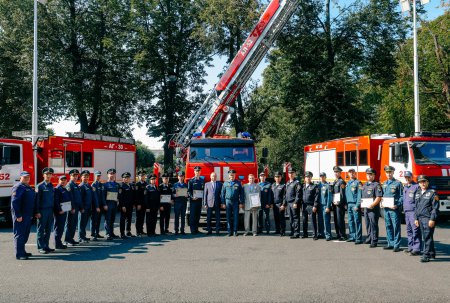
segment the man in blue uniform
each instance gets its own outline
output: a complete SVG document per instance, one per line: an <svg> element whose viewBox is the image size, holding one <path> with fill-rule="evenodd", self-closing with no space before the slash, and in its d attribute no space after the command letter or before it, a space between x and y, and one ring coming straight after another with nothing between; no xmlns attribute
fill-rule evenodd
<svg viewBox="0 0 450 303"><path fill-rule="evenodd" d="M174 184L174 198L175 228L175 233L176 235L180 233L185 236L185 221L187 205L187 185L184 181L185 176L184 172L179 171L178 174L178 182ZM180 219L181 221L181 227L180 224Z"/></svg>
<svg viewBox="0 0 450 303"><path fill-rule="evenodd" d="M285 214L285 210L287 206L286 202L284 201L285 191L285 184L281 184L282 176L281 172L276 171L274 175L275 182L273 183L271 188L273 205L273 210L275 225L275 233L280 235L281 237L285 236L286 225Z"/></svg>
<svg viewBox="0 0 450 303"><path fill-rule="evenodd" d="M174 203L173 198L173 187L171 183L169 183L169 174L165 173L162 176L162 182L159 186L158 189L160 196L160 231L161 235L170 234L169 227L170 217L172 204ZM192 225L191 228L192 231ZM192 212L191 215L192 217Z"/></svg>
<svg viewBox="0 0 450 303"><path fill-rule="evenodd" d="M89 243L90 239L86 237L86 228L90 218L93 212L100 213L99 203L98 203L96 195L92 187L89 183L90 172L88 170L84 170L81 174L81 183L79 184L81 196L82 206L82 211L80 211L78 225L78 235L80 243L84 242Z"/></svg>
<svg viewBox="0 0 450 303"><path fill-rule="evenodd" d="M11 210L13 225L15 255L17 260L27 260L32 254L25 251L25 245L27 242L29 237L31 226L31 220L35 210L35 191L29 186L30 176L29 172L23 171L20 175L20 182L15 185L12 189L11 202Z"/></svg>
<svg viewBox="0 0 450 303"><path fill-rule="evenodd" d="M129 172L124 172L122 176L123 181L119 189L118 200L119 200L120 220L120 236L122 239L126 239L129 237L135 237L131 232L131 224L133 207L134 197L134 186L130 183L130 179L131 175ZM128 232L125 235L125 230Z"/></svg>
<svg viewBox="0 0 450 303"><path fill-rule="evenodd" d="M367 181L362 188L361 199L368 199L368 202L370 202L370 206L364 208L364 214L366 225L367 237L365 243L370 245L371 249L377 247L379 230L378 226L378 222L380 214L380 206L381 198L383 194L380 184L373 180L375 180L376 171L369 167L366 171L366 175Z"/></svg>
<svg viewBox="0 0 450 303"><path fill-rule="evenodd" d="M191 233L195 234L199 233L198 227L203 203L204 179L200 177L201 167L197 166L194 169L195 176L189 180L188 185L188 193L190 201L190 225Z"/></svg>
<svg viewBox="0 0 450 303"><path fill-rule="evenodd" d="M54 229L55 249L65 249L68 247L62 243L62 238L67 217L66 211L63 210L63 205L67 204L71 205L71 196L69 192L66 188L67 182L67 178L64 174L59 177L59 183L56 187L54 197L55 201L54 206L54 216L55 220L54 225Z"/></svg>
<svg viewBox="0 0 450 303"><path fill-rule="evenodd" d="M436 254L434 244L434 238L433 238L435 226L439 210L439 199L434 190L429 188L429 183L427 177L421 174L418 178L420 189L417 190L415 196L415 225L421 229L424 241L423 255L420 262L429 262L431 258L435 258Z"/></svg>
<svg viewBox="0 0 450 303"><path fill-rule="evenodd" d="M311 216L313 228L313 240L318 240L318 234L317 215L320 210L319 203L319 191L317 185L313 184L312 181L313 174L309 171L305 171L305 182L302 189L302 201L303 229L303 233L302 238L308 238L308 217Z"/></svg>
<svg viewBox="0 0 450 303"><path fill-rule="evenodd" d="M288 209L290 221L290 239L296 239L300 237L300 208L302 205L301 200L302 196L301 191L301 186L300 182L296 178L296 169L290 168L288 172L289 177L289 181L285 184L285 191L284 204L286 204Z"/></svg>
<svg viewBox="0 0 450 303"><path fill-rule="evenodd" d="M77 169L73 169L69 172L70 176L70 181L67 185L66 188L69 192L71 196L72 208L70 212L68 212L67 217L65 229L65 245L69 245L74 246L80 243L74 240L76 228L78 221L78 214L81 208L82 208L81 195L79 187L76 182L77 182L79 176L79 172Z"/></svg>
<svg viewBox="0 0 450 303"><path fill-rule="evenodd" d="M349 236L347 242L355 242L355 246L356 245L362 244L362 226L360 205L361 203L361 195L362 183L356 178L357 176L356 171L352 168L348 170L349 176L350 174L350 179L346 186L345 192L346 196L346 200L348 208L348 214Z"/></svg>
<svg viewBox="0 0 450 303"><path fill-rule="evenodd" d="M263 232L263 226L268 235L270 231L270 210L273 204L273 199L272 201L273 196L271 187L270 183L266 181L266 176L264 172L260 172L259 177L260 181L259 185L261 190L261 208L259 209L258 220L258 234Z"/></svg>
<svg viewBox="0 0 450 303"><path fill-rule="evenodd" d="M220 231L220 214L221 198L220 198L222 187L222 183L216 180L217 177L215 172L212 172L210 176L211 181L205 184L204 197L203 202L204 200L204 205L207 211L207 226L208 234L212 234L212 226L211 228L213 213L214 211L216 223L216 234L218 235Z"/></svg>
<svg viewBox="0 0 450 303"><path fill-rule="evenodd" d="M107 170L108 179L106 183L105 181L104 187L106 204L107 208L107 212L104 225L107 236L107 240L112 240L120 237L114 234L114 225L118 203L118 197L120 185L116 181L116 169L112 168Z"/></svg>
<svg viewBox="0 0 450 303"><path fill-rule="evenodd" d="M54 188L51 179L53 175L54 171L52 168L47 167L42 170L44 180L36 186L36 206L38 214L37 225L37 248L41 254L47 254L54 251L54 249L49 248L49 241L52 230L54 219L53 213L54 209Z"/></svg>
<svg viewBox="0 0 450 303"><path fill-rule="evenodd" d="M332 240L331 229L331 213L333 189L331 185L326 181L326 172L322 172L320 175L321 182L319 183L320 207L319 212L322 212L324 220L324 228L326 241Z"/></svg>
<svg viewBox="0 0 450 303"><path fill-rule="evenodd" d="M347 206L345 193L346 183L341 177L342 169L338 166L334 166L333 169L335 175L335 179L331 185L333 189L333 215L336 233L336 236L339 241L343 241L347 240L345 224L345 211Z"/></svg>
<svg viewBox="0 0 450 303"><path fill-rule="evenodd" d="M156 175L149 175L149 185L147 185L145 193L145 200L146 222L146 229L148 237L157 236L155 231L156 229L158 212L160 208L160 194L158 189L156 185Z"/></svg>
<svg viewBox="0 0 450 303"><path fill-rule="evenodd" d="M139 179L140 179L135 185L135 191L136 213L136 220L135 224L137 236L143 236L144 234L143 228L146 214L145 205L145 191L148 184L146 180L147 178L145 171L138 171Z"/></svg>
<svg viewBox="0 0 450 303"><path fill-rule="evenodd" d="M91 185L93 191L97 201L99 209L99 211L93 209L91 220L91 236L93 241L97 241L99 237L100 238L104 238L99 232L100 230L101 218L104 214L106 221L106 216L108 208L106 204L105 195L104 185L101 181L101 177L102 173L99 171L94 171L95 181Z"/></svg>
<svg viewBox="0 0 450 303"><path fill-rule="evenodd" d="M414 182L412 173L409 171L404 172L404 176L407 182L403 190L403 209L405 214L406 228L408 240L408 249L404 250L405 253L414 256L420 255L421 250L422 246L422 236L420 230L420 228L415 225L415 218L414 214L415 210L415 195L420 185Z"/></svg>
<svg viewBox="0 0 450 303"><path fill-rule="evenodd" d="M387 180L383 183L383 203L385 218L386 231L387 245L384 249L393 249L394 252L398 252L402 250L400 248L401 238L401 228L400 207L402 206L403 194L403 187L401 182L397 180L393 177L395 169L394 167L386 165L384 169L386 173ZM393 200L393 205L388 206L388 200Z"/></svg>
<svg viewBox="0 0 450 303"><path fill-rule="evenodd" d="M232 169L228 173L229 177L228 181L224 182L221 193L221 197L222 207L226 209L227 224L228 236L234 235L236 237L238 236L237 229L238 231L239 212L239 208L244 208L244 197L243 188L241 184L237 179L235 181L236 171Z"/></svg>

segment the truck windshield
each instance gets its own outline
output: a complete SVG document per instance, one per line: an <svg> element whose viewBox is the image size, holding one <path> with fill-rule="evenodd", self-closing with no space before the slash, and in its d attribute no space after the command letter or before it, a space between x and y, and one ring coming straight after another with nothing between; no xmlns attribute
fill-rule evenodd
<svg viewBox="0 0 450 303"><path fill-rule="evenodd" d="M411 146L416 164L427 164L450 165L450 142L415 142L411 144Z"/></svg>
<svg viewBox="0 0 450 303"><path fill-rule="evenodd" d="M190 146L190 162L221 162L219 161L228 162L254 162L254 154L253 147L247 147L243 146L235 147L227 147L223 146L219 147L215 146L207 147L209 146Z"/></svg>

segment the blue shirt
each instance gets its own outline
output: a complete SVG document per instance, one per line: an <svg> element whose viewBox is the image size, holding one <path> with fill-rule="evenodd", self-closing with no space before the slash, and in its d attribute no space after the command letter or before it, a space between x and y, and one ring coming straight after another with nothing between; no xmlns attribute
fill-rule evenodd
<svg viewBox="0 0 450 303"><path fill-rule="evenodd" d="M241 184L238 180L233 180L235 181L228 181L224 182L221 193L221 199L222 203L229 203L231 204L236 203L243 204L244 202L244 195L243 188Z"/></svg>
<svg viewBox="0 0 450 303"><path fill-rule="evenodd" d="M11 199L11 212L14 219L22 217L31 217L35 210L35 192L30 186L20 182L13 186L12 190Z"/></svg>
<svg viewBox="0 0 450 303"><path fill-rule="evenodd" d="M176 196L176 192L178 188L186 188L189 186L185 183L182 183L178 182L173 185L174 196L174 201L177 202L183 203L187 203L187 197L178 197Z"/></svg>
<svg viewBox="0 0 450 303"><path fill-rule="evenodd" d="M66 189L71 193L72 209L77 209L82 208L82 206L81 195L79 186L73 181L71 181L67 184Z"/></svg>
<svg viewBox="0 0 450 303"><path fill-rule="evenodd" d="M319 183L319 188L320 202L323 207L327 208L331 208L333 195L333 188L328 182L322 183L323 182Z"/></svg>
<svg viewBox="0 0 450 303"><path fill-rule="evenodd" d="M97 202L100 208L106 205L106 200L104 186L100 181L96 181L91 184L91 186L93 191L96 197Z"/></svg>
<svg viewBox="0 0 450 303"><path fill-rule="evenodd" d="M108 201L117 203L118 201L118 196L120 185L115 181L109 181L105 183L104 183L105 201ZM117 200L108 200L107 197L108 192L115 193L117 194Z"/></svg>
<svg viewBox="0 0 450 303"><path fill-rule="evenodd" d="M99 207L98 202L96 198L96 196L90 184L81 182L79 186L80 187L82 204L82 208L86 210L89 210L93 208L97 208Z"/></svg>
<svg viewBox="0 0 450 303"><path fill-rule="evenodd" d="M47 183L44 181L40 183L39 183L37 187L36 188L36 207L38 211L42 209L45 209L54 208L54 188L52 183L51 182Z"/></svg>
<svg viewBox="0 0 450 303"><path fill-rule="evenodd" d="M355 203L357 208L359 208L361 201L361 192L362 186L361 182L357 179L351 179L347 184L345 190L345 194L347 203Z"/></svg>
<svg viewBox="0 0 450 303"><path fill-rule="evenodd" d="M261 199L261 207L265 208L267 204L268 205L270 206L273 202L273 197L271 185L269 182L260 182L259 185L261 189L261 195L260 193Z"/></svg>
<svg viewBox="0 0 450 303"><path fill-rule="evenodd" d="M198 178L198 179L194 177L195 178L190 179L188 183L188 194L191 199L194 197L193 192L195 190L199 190L203 191L204 189L204 181L202 178ZM202 199L201 197L194 201L201 201Z"/></svg>
<svg viewBox="0 0 450 303"><path fill-rule="evenodd" d="M403 209L405 212L408 211L414 211L415 209L415 194L418 189L420 190L418 184L414 182L410 183L412 184L408 184L404 185L403 190Z"/></svg>
<svg viewBox="0 0 450 303"><path fill-rule="evenodd" d="M393 180L388 180L383 183L383 197L394 197L394 205L399 206L401 206L403 202L403 186L401 182L395 179L391 179Z"/></svg>
<svg viewBox="0 0 450 303"><path fill-rule="evenodd" d="M71 196L69 192L66 188L60 185L57 185L55 189L55 212L59 214L62 210L61 205L61 203L67 202L71 202Z"/></svg>

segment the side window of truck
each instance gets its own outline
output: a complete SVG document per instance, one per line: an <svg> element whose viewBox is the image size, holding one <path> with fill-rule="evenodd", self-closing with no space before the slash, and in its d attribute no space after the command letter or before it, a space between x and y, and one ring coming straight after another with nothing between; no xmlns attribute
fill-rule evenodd
<svg viewBox="0 0 450 303"><path fill-rule="evenodd" d="M400 143L402 144L398 144L397 150L397 154L396 151L396 144L393 144L391 147L390 145L391 155L391 162L402 163L408 163L409 161L409 156L408 147L406 143Z"/></svg>
<svg viewBox="0 0 450 303"><path fill-rule="evenodd" d="M66 152L66 165L69 167L81 167L81 152L67 151Z"/></svg>
<svg viewBox="0 0 450 303"><path fill-rule="evenodd" d="M12 146L6 145L1 149L0 150L0 158L2 163L0 164L5 165L20 164L20 147L18 146Z"/></svg>

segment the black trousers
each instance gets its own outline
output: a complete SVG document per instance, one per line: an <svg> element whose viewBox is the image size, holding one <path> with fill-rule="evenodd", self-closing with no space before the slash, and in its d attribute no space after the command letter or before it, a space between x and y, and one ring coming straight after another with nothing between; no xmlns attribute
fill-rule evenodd
<svg viewBox="0 0 450 303"><path fill-rule="evenodd" d="M133 206L127 206L125 211L124 213L121 206L120 209L120 215L121 213L120 220L120 234L123 235L125 234L125 226L127 232L131 232L131 225L133 209Z"/></svg>
<svg viewBox="0 0 450 303"><path fill-rule="evenodd" d="M293 207L294 203L288 203L288 208L290 221L291 231L291 235L298 236L300 235L300 206L298 203L296 208Z"/></svg>
<svg viewBox="0 0 450 303"><path fill-rule="evenodd" d="M281 204L274 204L273 209L274 218L275 222L275 229L278 234L280 232L285 233L286 228L285 211L285 210L282 211L280 210Z"/></svg>
<svg viewBox="0 0 450 303"><path fill-rule="evenodd" d="M143 234L143 228L146 214L146 210L145 207L141 206L141 209L139 210L136 209L136 221L135 226L137 235L138 234Z"/></svg>
<svg viewBox="0 0 450 303"><path fill-rule="evenodd" d="M372 244L376 244L378 243L378 239L379 229L378 222L380 215L380 211L379 207L377 207L373 209L365 209L364 212L365 221L366 225L367 237L366 241L371 243Z"/></svg>
<svg viewBox="0 0 450 303"><path fill-rule="evenodd" d="M157 220L159 208L151 208L147 210L149 210L150 211L145 213L146 217L145 219L146 223L147 234L148 236L155 235L156 231Z"/></svg>
<svg viewBox="0 0 450 303"><path fill-rule="evenodd" d="M313 206L311 205L303 205L302 214L303 216L302 220L303 224L303 236L308 236L308 217L311 217L312 221L314 236L315 237L317 237L317 212L313 214Z"/></svg>
<svg viewBox="0 0 450 303"><path fill-rule="evenodd" d="M258 218L258 233L260 233L265 229L267 233L268 232L270 231L270 208L265 208L265 207L259 209Z"/></svg>
<svg viewBox="0 0 450 303"><path fill-rule="evenodd" d="M419 217L418 219L421 232L423 236L423 256L428 258L433 257L436 255L434 243L434 239L433 237L435 228L430 228L428 225L430 219L426 217Z"/></svg>
<svg viewBox="0 0 450 303"><path fill-rule="evenodd" d="M332 210L333 208L333 216L337 238L346 238L345 216L345 206L343 205L333 205Z"/></svg>
<svg viewBox="0 0 450 303"><path fill-rule="evenodd" d="M161 234L166 233L169 231L169 225L171 209L171 204L169 203L162 203L161 206L163 208L162 212L160 209L160 232Z"/></svg>

